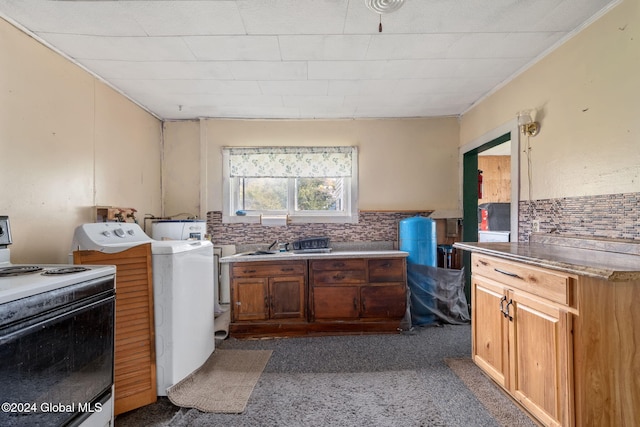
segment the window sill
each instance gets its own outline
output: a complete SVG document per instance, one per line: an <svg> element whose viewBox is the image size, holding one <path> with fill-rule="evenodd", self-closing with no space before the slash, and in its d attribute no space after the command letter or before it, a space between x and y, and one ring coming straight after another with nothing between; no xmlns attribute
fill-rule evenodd
<svg viewBox="0 0 640 427"><path fill-rule="evenodd" d="M289 225L296 224L320 223L339 224L353 224L358 223L358 215L344 216L307 215L298 215L294 216L288 216L287 222ZM222 223L225 224L233 224L237 223L244 224L260 224L261 220L260 216L254 215L240 216L236 215L228 216L223 214Z"/></svg>

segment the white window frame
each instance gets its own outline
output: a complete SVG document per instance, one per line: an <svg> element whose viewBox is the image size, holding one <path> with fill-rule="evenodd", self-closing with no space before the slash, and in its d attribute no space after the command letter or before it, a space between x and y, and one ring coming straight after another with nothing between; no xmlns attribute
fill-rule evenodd
<svg viewBox="0 0 640 427"><path fill-rule="evenodd" d="M295 204L295 185L288 185L289 208L287 212L279 211L265 211L258 213L249 213L237 216L233 201L237 199L237 192L238 186L233 184L237 179L230 176L229 150L223 147L222 154L223 163L222 168L223 180L223 212L222 219L223 223L261 223L261 215L287 215L289 224L302 223L358 223L358 149L352 146L351 177L345 177L346 192L345 199L345 209L341 211L300 211L296 212L293 208Z"/></svg>

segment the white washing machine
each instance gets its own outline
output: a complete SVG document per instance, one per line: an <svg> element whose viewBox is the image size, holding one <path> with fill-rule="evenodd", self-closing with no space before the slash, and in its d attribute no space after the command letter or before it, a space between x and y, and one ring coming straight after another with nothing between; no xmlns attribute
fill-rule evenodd
<svg viewBox="0 0 640 427"><path fill-rule="evenodd" d="M151 224L151 237L156 240L204 240L206 233L206 220L200 220L192 219L190 220L154 220Z"/></svg>
<svg viewBox="0 0 640 427"><path fill-rule="evenodd" d="M183 379L203 364L215 349L214 322L214 311L213 244L207 240L160 241L149 238L137 223L87 223L76 228L71 250L94 250L106 253L116 253L144 243L151 243L154 304L157 383L157 395L166 396L166 389Z"/></svg>

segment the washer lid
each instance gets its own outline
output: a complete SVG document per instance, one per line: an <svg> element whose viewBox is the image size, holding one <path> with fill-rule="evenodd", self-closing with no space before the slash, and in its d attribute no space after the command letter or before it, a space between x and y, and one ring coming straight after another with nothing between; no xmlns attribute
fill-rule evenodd
<svg viewBox="0 0 640 427"><path fill-rule="evenodd" d="M150 222L155 223L191 223L195 222L202 223L206 222L205 220L197 219L163 219L159 220L153 220Z"/></svg>
<svg viewBox="0 0 640 427"><path fill-rule="evenodd" d="M164 241L154 240L152 243L152 255L167 255L207 248L212 248L213 246L211 242L207 240L168 240Z"/></svg>

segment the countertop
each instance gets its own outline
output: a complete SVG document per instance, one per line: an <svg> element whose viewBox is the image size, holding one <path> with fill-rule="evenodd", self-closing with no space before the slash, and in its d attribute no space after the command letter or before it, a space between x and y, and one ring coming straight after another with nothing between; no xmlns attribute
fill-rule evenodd
<svg viewBox="0 0 640 427"><path fill-rule="evenodd" d="M240 253L224 257L220 259L220 263L248 262L265 261L283 261L294 260L323 259L328 258L332 259L365 258L383 258L406 257L410 254L404 251L394 250L366 250L362 251L333 251L326 253L306 253L280 252L272 254L256 255L252 255L248 253Z"/></svg>
<svg viewBox="0 0 640 427"><path fill-rule="evenodd" d="M590 249L563 246L555 244L539 243L489 242L485 243L469 242L459 242L454 244L455 248L494 256L535 266L558 270L578 275L593 277L609 281L629 281L640 280L640 256L633 254L612 252Z"/></svg>

